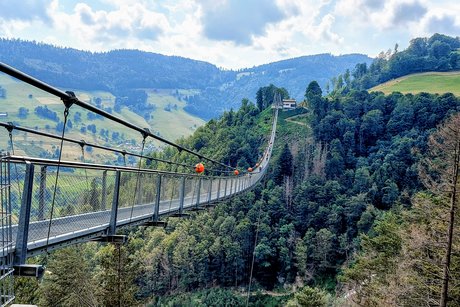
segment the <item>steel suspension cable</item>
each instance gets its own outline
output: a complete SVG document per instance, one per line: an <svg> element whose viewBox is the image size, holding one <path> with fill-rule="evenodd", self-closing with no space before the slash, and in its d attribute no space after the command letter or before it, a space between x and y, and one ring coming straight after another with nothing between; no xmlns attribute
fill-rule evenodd
<svg viewBox="0 0 460 307"><path fill-rule="evenodd" d="M259 209L256 229L256 233L254 243L254 247L252 255L251 267L250 272L250 276L249 281L247 294L246 305L247 307L249 304L249 300L251 289L252 280L253 276L253 272L255 260L255 251L257 244L259 231L260 223L262 208L262 204L260 204Z"/></svg>
<svg viewBox="0 0 460 307"><path fill-rule="evenodd" d="M174 164L188 168L193 168L193 166L181 163L171 161L163 159L146 156L141 156L137 153L129 152L125 150L121 150L105 146L89 143L83 140L78 140L66 137L63 139L68 142L77 144L81 146L88 146L100 149L105 150L124 155L128 155L141 158L141 157L147 160L151 160L165 163L170 164ZM6 128L8 131L9 129L16 130L31 133L42 136L60 140L61 138L59 135L43 132L24 127L19 126L15 125L11 122L6 123L4 122L0 122L0 126Z"/></svg>
<svg viewBox="0 0 460 307"><path fill-rule="evenodd" d="M84 145L81 145L81 152L82 152L81 156L81 160L84 164L85 162ZM87 190L89 191L88 178L87 172L87 168L84 168L85 173L86 185Z"/></svg>
<svg viewBox="0 0 460 307"><path fill-rule="evenodd" d="M48 255L48 249L49 239L51 231L51 228L54 212L55 201L56 197L57 187L60 171L60 164L62 156L64 138L68 115L69 113L69 106L65 106L64 116L64 120L62 134L58 159L58 163L56 172L55 183L52 198L50 214L50 219L47 234L45 251L46 255L47 258Z"/></svg>
<svg viewBox="0 0 460 307"><path fill-rule="evenodd" d="M136 195L138 194L139 182L141 171L140 173L142 162L142 158L140 158L139 163L136 180L135 190L134 192L133 203L131 207L130 218L130 223L131 223L134 207L136 200ZM145 146L145 142L146 138L145 135L142 142L141 156L143 156Z"/></svg>
<svg viewBox="0 0 460 307"><path fill-rule="evenodd" d="M0 62L0 71L27 83L42 90L58 97L65 101L72 100L72 103L92 112L102 116L133 130L140 132L142 134L174 147L180 151L184 151L196 156L201 159L209 161L230 169L234 169L233 167L205 156L166 139L156 135L149 131L149 129L140 127L103 110L82 101L77 98L73 92L65 92L54 87L44 82L30 76L4 63Z"/></svg>

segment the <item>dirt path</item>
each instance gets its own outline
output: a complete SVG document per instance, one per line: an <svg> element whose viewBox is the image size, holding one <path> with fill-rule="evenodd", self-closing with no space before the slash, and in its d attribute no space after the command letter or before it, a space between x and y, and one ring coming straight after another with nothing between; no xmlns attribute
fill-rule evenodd
<svg viewBox="0 0 460 307"><path fill-rule="evenodd" d="M300 115L296 115L285 119L285 120L290 122L293 123L304 126L308 126L308 124L303 122L299 122L294 119L305 117L308 114L298 114Z"/></svg>
<svg viewBox="0 0 460 307"><path fill-rule="evenodd" d="M290 295L296 292L294 291L284 292L275 292L266 290L262 290L260 291L251 291L251 292L250 296L254 296L261 292L262 295L266 295L274 297L281 297ZM245 293L238 293L242 296L247 296L247 292Z"/></svg>

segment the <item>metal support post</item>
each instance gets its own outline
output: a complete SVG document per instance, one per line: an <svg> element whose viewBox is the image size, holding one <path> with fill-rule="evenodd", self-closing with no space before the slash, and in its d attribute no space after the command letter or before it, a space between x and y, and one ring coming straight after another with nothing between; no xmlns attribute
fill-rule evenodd
<svg viewBox="0 0 460 307"><path fill-rule="evenodd" d="M197 197L196 204L197 208L200 202L200 198L201 186L201 179L202 181L201 176L198 181L197 192Z"/></svg>
<svg viewBox="0 0 460 307"><path fill-rule="evenodd" d="M34 165L27 161L26 169L20 213L18 225L18 229L16 243L14 262L15 265L25 264L27 253L27 245L30 219L31 205L33 194Z"/></svg>
<svg viewBox="0 0 460 307"><path fill-rule="evenodd" d="M45 206L46 186L46 172L47 166L42 166L40 170L40 181L38 199L38 220L44 220L45 210Z"/></svg>
<svg viewBox="0 0 460 307"><path fill-rule="evenodd" d="M212 178L209 178L209 186L208 195L208 199L207 201L208 205L209 205L211 201L212 189Z"/></svg>
<svg viewBox="0 0 460 307"><path fill-rule="evenodd" d="M117 169L116 174L114 190L110 220L109 228L108 231L108 235L115 235L116 230L117 214L118 213L119 197L120 186L121 172Z"/></svg>
<svg viewBox="0 0 460 307"><path fill-rule="evenodd" d="M107 190L107 170L103 171L102 180L102 190L101 195L102 193L101 204L101 210L106 210L106 206Z"/></svg>
<svg viewBox="0 0 460 307"><path fill-rule="evenodd" d="M167 223L163 221L159 221L159 214L161 197L161 193L162 175L158 174L156 186L156 192L154 206L154 211L153 216L151 221L148 221L143 224L145 226L166 227Z"/></svg>
<svg viewBox="0 0 460 307"><path fill-rule="evenodd" d="M154 210L153 221L155 221L155 222L159 220L159 210L161 197L161 193L162 175L160 174L158 174L156 188L156 193L154 206Z"/></svg>
<svg viewBox="0 0 460 307"><path fill-rule="evenodd" d="M229 195L232 195L233 189L233 178L231 178L230 181L230 191Z"/></svg>
<svg viewBox="0 0 460 307"><path fill-rule="evenodd" d="M225 181L224 195L224 199L227 195L227 192L228 178L226 178Z"/></svg>
<svg viewBox="0 0 460 307"><path fill-rule="evenodd" d="M181 180L181 184L179 194L179 215L182 215L183 213L184 204L185 196L185 185L186 177L182 177Z"/></svg>
<svg viewBox="0 0 460 307"><path fill-rule="evenodd" d="M217 201L220 197L221 182L221 178L219 178L218 183L217 194L216 199Z"/></svg>

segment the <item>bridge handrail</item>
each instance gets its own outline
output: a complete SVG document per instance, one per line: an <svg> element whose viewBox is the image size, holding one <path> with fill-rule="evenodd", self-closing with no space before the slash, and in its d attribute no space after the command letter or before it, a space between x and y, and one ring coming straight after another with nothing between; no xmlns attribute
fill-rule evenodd
<svg viewBox="0 0 460 307"><path fill-rule="evenodd" d="M151 173L158 174L175 175L189 177L199 177L214 178L225 177L221 176L203 175L190 173L182 173L169 171L157 170L146 168L142 168L126 166L110 165L93 163L77 161L68 161L62 160L59 162L58 160L17 155L10 155L9 158L11 163L19 163L24 164L28 162L41 166L66 167L85 169L92 170L101 170L116 171L118 170L127 172L140 173Z"/></svg>
<svg viewBox="0 0 460 307"><path fill-rule="evenodd" d="M172 165L171 164L183 167L190 168L194 168L194 166L176 162L148 156L113 148L92 143L89 143L84 140L78 140L67 137L62 137L58 135L53 134L35 130L10 123L0 122L0 126L8 129L21 131L59 140L62 139L65 141L83 146L88 146L124 155L128 155L140 158L147 160L160 162ZM212 172L216 172L227 173L233 171L216 170L207 168L207 171Z"/></svg>

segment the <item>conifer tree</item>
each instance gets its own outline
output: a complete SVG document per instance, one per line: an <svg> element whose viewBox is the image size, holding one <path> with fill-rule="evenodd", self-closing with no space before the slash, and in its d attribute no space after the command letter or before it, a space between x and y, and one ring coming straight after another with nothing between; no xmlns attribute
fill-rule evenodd
<svg viewBox="0 0 460 307"><path fill-rule="evenodd" d="M96 288L92 281L88 263L82 255L81 246L72 246L56 251L50 258L47 268L47 272L41 285L41 296L39 306L97 306L98 304L95 294Z"/></svg>

